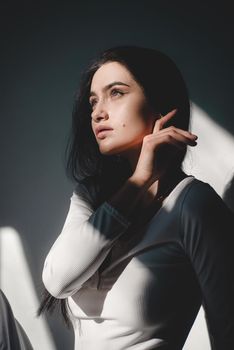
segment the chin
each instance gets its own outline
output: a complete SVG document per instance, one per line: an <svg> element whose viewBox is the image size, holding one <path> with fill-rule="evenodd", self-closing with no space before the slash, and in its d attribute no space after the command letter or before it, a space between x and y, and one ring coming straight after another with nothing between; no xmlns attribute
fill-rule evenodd
<svg viewBox="0 0 234 350"><path fill-rule="evenodd" d="M99 144L99 150L102 155L110 156L117 155L121 156L125 158L128 158L129 155L137 153L140 151L142 143L132 143L128 144L121 144L117 145L109 144Z"/></svg>
<svg viewBox="0 0 234 350"><path fill-rule="evenodd" d="M108 146L108 144L102 145L99 144L99 150L101 154L109 156L108 155L112 156L110 155L116 155L118 154L126 148L121 145L122 146L114 146L113 144L109 144Z"/></svg>
<svg viewBox="0 0 234 350"><path fill-rule="evenodd" d="M110 148L111 149L108 149L104 148L106 149L99 148L100 153L103 155L109 156L113 155L117 155L118 153L118 151L114 149Z"/></svg>

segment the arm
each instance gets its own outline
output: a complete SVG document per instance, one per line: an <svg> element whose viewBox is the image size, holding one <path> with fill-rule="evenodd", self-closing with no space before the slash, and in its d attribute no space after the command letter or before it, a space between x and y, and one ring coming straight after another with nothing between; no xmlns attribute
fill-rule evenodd
<svg viewBox="0 0 234 350"><path fill-rule="evenodd" d="M189 132L171 127L161 130L164 124L173 117L176 111L172 111L162 118L156 121L153 133L144 137L140 154L137 166L132 176L127 180L123 186L109 201L104 203L94 212L87 205L81 198L75 195L72 197L70 209L64 226L62 232L51 249L45 261L42 278L46 288L54 296L58 298L64 298L75 293L97 270L118 238L126 231L132 220L136 220L137 216L153 199L150 193L150 187L159 177L159 175L165 172L165 165L155 161L158 150L164 145L171 145L172 149L184 147L186 144L195 145L194 136ZM168 161L173 158L173 153Z"/></svg>
<svg viewBox="0 0 234 350"><path fill-rule="evenodd" d="M74 293L81 288L82 284L92 276L105 258L117 238L127 230L129 223L125 218L106 202L101 205L94 213L86 202L74 193L71 200L69 211L63 229L47 255L44 266L42 276L43 283L50 294L58 298L64 298Z"/></svg>
<svg viewBox="0 0 234 350"><path fill-rule="evenodd" d="M203 298L203 302L211 344L213 350L229 350L234 349L234 285L233 270L234 266L233 257L233 246L234 224L233 215L225 205L222 200L210 186L203 183L197 183L195 186L191 187L183 203L181 219L181 225L183 234L182 238L185 250L193 266L199 282Z"/></svg>
<svg viewBox="0 0 234 350"><path fill-rule="evenodd" d="M141 198L145 195L147 188L138 186L132 179L128 179L122 188L108 202L104 202L95 212L91 208L81 197L74 193L72 197L68 214L63 229L47 255L44 265L42 276L43 283L50 294L58 298L64 298L77 292L88 279L96 272L119 237L125 233L130 225L132 215L142 207Z"/></svg>

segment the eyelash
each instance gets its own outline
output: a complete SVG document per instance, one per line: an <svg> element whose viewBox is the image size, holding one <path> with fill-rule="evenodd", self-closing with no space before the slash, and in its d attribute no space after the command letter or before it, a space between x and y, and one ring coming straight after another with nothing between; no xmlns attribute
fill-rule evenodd
<svg viewBox="0 0 234 350"><path fill-rule="evenodd" d="M113 97L113 92L114 93L120 94L120 96L124 95L125 93L115 88L116 89L112 89L110 92L110 96L111 94ZM97 102L97 100L93 99L89 102L91 107L94 108L94 107ZM115 97L116 95L116 94L114 95Z"/></svg>

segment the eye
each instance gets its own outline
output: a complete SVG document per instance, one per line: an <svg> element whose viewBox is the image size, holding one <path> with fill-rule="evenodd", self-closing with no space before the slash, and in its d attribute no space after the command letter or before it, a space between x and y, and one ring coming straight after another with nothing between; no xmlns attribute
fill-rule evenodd
<svg viewBox="0 0 234 350"><path fill-rule="evenodd" d="M95 99L90 99L89 103L92 109L93 107L94 109L95 104L96 106L97 100Z"/></svg>
<svg viewBox="0 0 234 350"><path fill-rule="evenodd" d="M125 94L121 91L115 88L116 89L112 89L110 93L111 95L112 96L121 96Z"/></svg>

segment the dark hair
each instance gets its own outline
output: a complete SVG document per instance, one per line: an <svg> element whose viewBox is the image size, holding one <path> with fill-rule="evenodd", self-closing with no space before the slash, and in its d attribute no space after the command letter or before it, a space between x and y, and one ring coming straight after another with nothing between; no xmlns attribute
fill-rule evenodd
<svg viewBox="0 0 234 350"><path fill-rule="evenodd" d="M91 107L89 103L89 98L90 88L93 76L98 69L104 64L108 62L118 62L125 66L136 81L142 88L148 103L152 110L156 113L165 114L177 107L178 112L173 118L170 124L186 130L189 128L190 112L190 104L187 89L183 78L175 63L165 54L155 49L132 46L120 46L108 49L100 53L83 74L80 85L79 91L75 99L73 111L72 128L69 142L67 146L67 173L76 183L76 193L82 196L95 209L106 199L114 193L131 174L131 170L127 161L115 155L108 156L102 155L99 151L98 146L91 127ZM38 314L46 310L52 310L57 300L47 292L46 293L39 309ZM186 148L179 153L174 165L180 168L186 152ZM66 321L68 322L65 300L61 300L60 303L62 313Z"/></svg>

